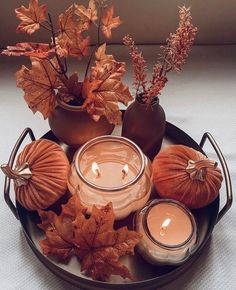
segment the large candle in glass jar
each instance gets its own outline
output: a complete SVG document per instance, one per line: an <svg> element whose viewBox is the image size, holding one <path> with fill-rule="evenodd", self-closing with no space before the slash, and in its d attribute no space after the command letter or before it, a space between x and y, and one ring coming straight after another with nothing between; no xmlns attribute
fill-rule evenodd
<svg viewBox="0 0 236 290"><path fill-rule="evenodd" d="M151 176L150 162L136 144L126 138L117 136L103 136L92 139L80 148L75 154L71 167L71 171L68 180L68 187L71 193L78 194L83 205L90 211L93 205L100 207L112 202L115 215L117 219L121 219L140 208L143 207L149 198L151 190Z"/></svg>
<svg viewBox="0 0 236 290"><path fill-rule="evenodd" d="M148 261L153 264L162 264L166 265L171 264L181 264L186 260L193 251L196 245L197 237L197 231L195 219L191 212L182 204L176 201L168 199L162 199L158 200L154 200L150 202L141 210L136 214L135 223L136 230L143 235L142 241L138 244L138 248L142 256Z"/></svg>

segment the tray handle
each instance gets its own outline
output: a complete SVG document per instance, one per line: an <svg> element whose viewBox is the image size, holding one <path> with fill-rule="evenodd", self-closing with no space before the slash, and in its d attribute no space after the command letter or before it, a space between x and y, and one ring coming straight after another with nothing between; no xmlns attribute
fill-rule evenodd
<svg viewBox="0 0 236 290"><path fill-rule="evenodd" d="M225 159L220 149L212 135L208 132L205 132L203 136L200 143L200 146L202 149L205 143L207 139L208 140L214 149L218 157L222 167L223 171L226 188L226 195L227 199L225 204L218 214L217 220L216 221L216 225L230 208L232 204L233 199L232 188L231 180L227 164L226 163Z"/></svg>
<svg viewBox="0 0 236 290"><path fill-rule="evenodd" d="M10 157L8 161L8 164L12 169L16 155L22 143L28 134L33 142L35 139L32 129L26 127L18 139L11 153ZM16 208L14 204L11 200L10 195L10 178L6 176L5 178L4 191L4 197L5 201L17 219L19 219L18 213Z"/></svg>

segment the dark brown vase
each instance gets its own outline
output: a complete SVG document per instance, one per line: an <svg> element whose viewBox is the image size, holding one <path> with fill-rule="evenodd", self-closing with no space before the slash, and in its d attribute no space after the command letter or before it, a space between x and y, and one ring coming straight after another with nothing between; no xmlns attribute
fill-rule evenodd
<svg viewBox="0 0 236 290"><path fill-rule="evenodd" d="M82 145L93 138L104 135L110 135L114 128L114 125L108 123L107 119L103 116L97 122L93 120L86 110L78 106L73 106L59 100L58 104L53 112L48 119L50 128L56 137L64 143L72 147L78 147Z"/></svg>
<svg viewBox="0 0 236 290"><path fill-rule="evenodd" d="M165 113L162 107L160 106L158 97L152 104L143 104L136 99L127 109L124 114L122 130L122 136L129 138L139 146L145 154L147 156L152 160L160 150L165 132L165 128L166 120Z"/></svg>

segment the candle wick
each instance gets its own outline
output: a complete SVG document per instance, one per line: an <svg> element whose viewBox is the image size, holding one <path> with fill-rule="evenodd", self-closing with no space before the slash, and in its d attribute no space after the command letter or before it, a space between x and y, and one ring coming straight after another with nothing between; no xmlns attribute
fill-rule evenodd
<svg viewBox="0 0 236 290"><path fill-rule="evenodd" d="M94 170L96 171L96 177L100 177L101 175L100 171L99 170L99 169Z"/></svg>
<svg viewBox="0 0 236 290"><path fill-rule="evenodd" d="M127 174L123 169L122 172L122 179L126 179L124 178L128 175Z"/></svg>
<svg viewBox="0 0 236 290"><path fill-rule="evenodd" d="M92 166L92 170L93 172L96 176L96 178L100 177L101 176L101 172L100 172L98 164L95 162L93 162Z"/></svg>
<svg viewBox="0 0 236 290"><path fill-rule="evenodd" d="M171 220L172 219L168 218L166 219L165 219L160 228L160 235L163 236L165 235L167 228L169 225L171 221Z"/></svg>
<svg viewBox="0 0 236 290"><path fill-rule="evenodd" d="M125 179L128 174L128 171L129 169L127 164L123 167L122 172L122 179Z"/></svg>
<svg viewBox="0 0 236 290"><path fill-rule="evenodd" d="M164 236L166 232L166 228L168 227L161 227L160 230L160 235L163 236Z"/></svg>

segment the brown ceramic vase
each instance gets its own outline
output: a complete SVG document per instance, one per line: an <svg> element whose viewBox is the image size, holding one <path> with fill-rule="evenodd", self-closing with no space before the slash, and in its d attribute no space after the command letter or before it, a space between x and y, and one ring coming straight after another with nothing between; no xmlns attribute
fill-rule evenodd
<svg viewBox="0 0 236 290"><path fill-rule="evenodd" d="M72 147L78 147L82 145L93 138L104 135L110 135L114 128L114 125L108 123L107 119L103 116L97 122L92 119L85 109L83 109L79 106L73 106L66 103L58 99L58 103L55 109L48 119L50 128L54 134L59 140L68 145Z"/></svg>
<svg viewBox="0 0 236 290"><path fill-rule="evenodd" d="M148 156L152 160L160 150L165 132L165 128L166 120L165 113L163 109L159 103L159 99L157 98L150 104L143 104L137 99L129 106L125 112L123 120L122 132L122 136L126 137L130 139L136 143L142 150L146 156Z"/></svg>

